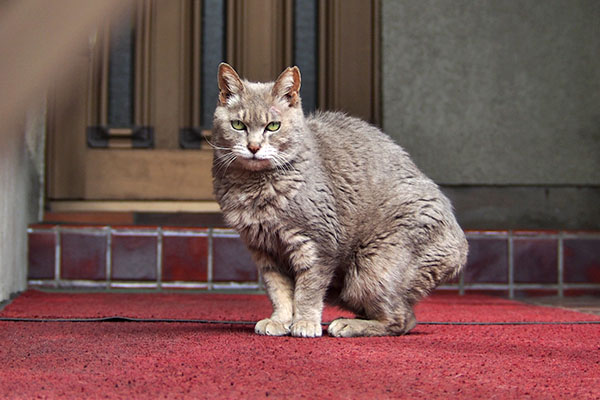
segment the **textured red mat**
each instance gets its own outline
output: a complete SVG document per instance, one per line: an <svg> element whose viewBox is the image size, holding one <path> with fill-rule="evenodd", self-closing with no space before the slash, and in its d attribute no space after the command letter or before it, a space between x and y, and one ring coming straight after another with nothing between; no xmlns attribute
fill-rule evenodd
<svg viewBox="0 0 600 400"><path fill-rule="evenodd" d="M158 319L201 319L243 321L256 321L269 316L271 311L270 303L265 295L198 294L174 293L105 293L46 292L31 290L22 294L0 313L0 317L51 318L98 318L119 316L124 317ZM600 320L598 316L583 314L566 310L529 305L496 297L470 294L465 296L460 296L453 293L437 292L417 305L416 314L418 321L461 322L478 321L482 322L563 321ZM352 315L333 307L326 307L323 318L326 322L343 315Z"/></svg>
<svg viewBox="0 0 600 400"><path fill-rule="evenodd" d="M57 322L37 323L0 321L0 398L187 398L262 398L266 397L309 398L600 398L600 325L591 324L482 326L446 325L418 325L410 335L399 337L340 339L325 336L317 339L275 338L256 336L251 325L213 325L182 323L83 323ZM178 294L93 294L47 293L31 291L20 296L1 313L0 317L31 317L42 318L127 316L140 318L252 320L264 317L270 310L265 296L248 295ZM570 321L599 320L594 316L551 308L531 306L485 296L456 296L448 294L437 294L423 302L416 312L421 321ZM329 308L325 314L326 321L338 315Z"/></svg>

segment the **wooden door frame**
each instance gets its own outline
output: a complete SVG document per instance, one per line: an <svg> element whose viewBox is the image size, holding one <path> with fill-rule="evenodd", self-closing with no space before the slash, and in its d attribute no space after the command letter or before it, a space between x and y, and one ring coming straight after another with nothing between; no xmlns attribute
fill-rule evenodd
<svg viewBox="0 0 600 400"><path fill-rule="evenodd" d="M381 124L380 87L380 5L378 0L320 0L319 5L319 104L322 109L342 110L377 125Z"/></svg>
<svg viewBox="0 0 600 400"><path fill-rule="evenodd" d="M47 197L51 208L64 210L65 203L78 208L106 203L112 209L120 203L127 210L150 203L165 204L165 210L173 209L173 202L196 202L206 209L214 210L210 166L213 154L208 146L192 151L181 150L177 141L178 129L199 124L200 65L199 42L194 40L201 28L200 10L203 0L137 0L145 9L135 18L143 33L138 36L136 50L136 96L135 124L152 126L158 132L171 129L170 135L157 135L153 150L114 148L132 145L127 132L112 132L111 149L95 149L87 147L84 133L89 126L105 123L105 111L97 99L107 100L97 93L105 93L106 71L98 54L106 51L105 31L99 31L95 41L91 39L89 54L81 54L77 60L74 76L50 92L48 116ZM379 0L318 0L318 55L317 98L321 109L344 110L376 124L380 123L380 14ZM227 61L236 67L243 76L253 80L272 80L293 61L293 0L226 0ZM177 77L174 83L160 78L166 74ZM159 196L152 194L166 187L174 187ZM254 54L260 54L261 61L253 59ZM174 5L177 11L165 9ZM158 56L164 51L171 56Z"/></svg>

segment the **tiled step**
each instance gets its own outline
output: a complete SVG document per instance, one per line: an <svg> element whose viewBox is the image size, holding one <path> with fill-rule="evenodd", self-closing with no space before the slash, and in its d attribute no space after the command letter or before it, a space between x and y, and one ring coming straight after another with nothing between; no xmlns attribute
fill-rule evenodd
<svg viewBox="0 0 600 400"><path fill-rule="evenodd" d="M232 288L259 289L258 274L248 252L236 233L226 229L121 226L101 227L94 226L34 225L29 228L29 286L54 287L146 288L170 288L215 289Z"/></svg>
<svg viewBox="0 0 600 400"><path fill-rule="evenodd" d="M186 289L260 289L259 277L248 252L236 233L230 229L145 226L89 226L38 224L29 227L29 285L35 287ZM513 297L523 295L559 295L600 293L600 232L518 231L468 231L467 236L471 247L467 267L458 279L444 285L442 289L465 291L489 291Z"/></svg>

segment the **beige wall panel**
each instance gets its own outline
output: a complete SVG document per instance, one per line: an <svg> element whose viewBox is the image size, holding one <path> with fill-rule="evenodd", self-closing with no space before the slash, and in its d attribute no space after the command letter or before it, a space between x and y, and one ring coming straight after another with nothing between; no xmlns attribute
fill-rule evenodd
<svg viewBox="0 0 600 400"><path fill-rule="evenodd" d="M288 0L247 0L243 1L232 0L228 1L228 61L245 78L252 81L273 81L292 61L292 2Z"/></svg>
<svg viewBox="0 0 600 400"><path fill-rule="evenodd" d="M351 0L325 0L320 3L320 41L319 45L320 65L320 81L319 96L320 108L326 109L341 110L374 123L380 123L379 98L379 1Z"/></svg>
<svg viewBox="0 0 600 400"><path fill-rule="evenodd" d="M85 180L85 198L91 200L117 199L140 200L212 200L212 178L211 174L212 150L194 151L160 150L149 151L129 150L94 150L88 152Z"/></svg>
<svg viewBox="0 0 600 400"><path fill-rule="evenodd" d="M168 0L155 0L154 28L152 60L153 64L152 83L153 90L152 103L152 117L151 122L154 127L155 137L155 148L160 149L179 149L178 136L180 114L182 106L181 100L179 75L181 71L180 64L182 59L181 55L180 26L183 20L181 16L183 2Z"/></svg>
<svg viewBox="0 0 600 400"><path fill-rule="evenodd" d="M48 132L48 169L47 192L49 198L82 198L84 193L85 178L82 167L85 163L86 147L86 101L87 97L89 60L87 56L78 55L73 61L75 65L68 79L61 79L49 93Z"/></svg>

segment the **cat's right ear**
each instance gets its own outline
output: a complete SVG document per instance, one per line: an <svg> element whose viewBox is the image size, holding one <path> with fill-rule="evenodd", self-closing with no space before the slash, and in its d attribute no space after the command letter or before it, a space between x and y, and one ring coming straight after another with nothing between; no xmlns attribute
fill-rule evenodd
<svg viewBox="0 0 600 400"><path fill-rule="evenodd" d="M234 69L226 63L220 63L218 70L218 86L220 91L219 96L219 103L222 107L227 104L229 100L243 92L244 86L240 78Z"/></svg>

